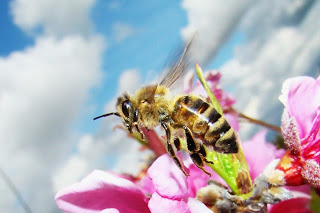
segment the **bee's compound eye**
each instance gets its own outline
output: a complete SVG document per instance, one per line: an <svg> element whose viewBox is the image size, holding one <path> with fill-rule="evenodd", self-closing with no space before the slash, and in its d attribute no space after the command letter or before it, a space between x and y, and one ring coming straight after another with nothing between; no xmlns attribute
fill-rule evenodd
<svg viewBox="0 0 320 213"><path fill-rule="evenodd" d="M123 102L122 105L122 110L123 114L127 117L129 117L130 112L132 109L132 104L130 100L127 100Z"/></svg>

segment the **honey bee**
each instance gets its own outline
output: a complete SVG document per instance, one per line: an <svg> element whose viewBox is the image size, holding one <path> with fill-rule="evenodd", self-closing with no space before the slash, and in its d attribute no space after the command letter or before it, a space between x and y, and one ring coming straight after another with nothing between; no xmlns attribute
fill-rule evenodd
<svg viewBox="0 0 320 213"><path fill-rule="evenodd" d="M160 83L143 87L131 96L126 93L117 99L116 107L117 111L98 116L94 120L111 115L115 115L121 117L123 124L132 135L133 127L141 136L144 141L145 136L140 128L152 129L159 125L166 131L167 151L177 165L186 176L189 176L183 168L183 165L177 156L174 147L180 151L180 140L175 133L179 131L183 132L185 136L188 152L195 165L207 174L212 175L204 169L205 163L213 163L206 159L207 154L204 145L220 153L237 153L239 148L235 132L223 116L211 105L201 98L192 94L186 95L178 95L173 98L171 98L169 89L182 74L186 67L186 54L190 46L191 42L184 48L179 61L170 69Z"/></svg>

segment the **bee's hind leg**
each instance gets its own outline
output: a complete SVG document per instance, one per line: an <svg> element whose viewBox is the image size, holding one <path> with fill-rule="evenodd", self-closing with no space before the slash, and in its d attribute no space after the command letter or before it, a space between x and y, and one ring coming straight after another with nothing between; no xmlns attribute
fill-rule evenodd
<svg viewBox="0 0 320 213"><path fill-rule="evenodd" d="M164 129L166 133L167 143L167 150L169 154L173 159L175 163L185 175L186 176L188 177L190 175L184 170L183 165L179 159L176 155L175 151L171 142L171 133L169 128L166 123L161 123L161 124Z"/></svg>
<svg viewBox="0 0 320 213"><path fill-rule="evenodd" d="M185 126L183 126L183 128L185 131L186 140L187 144L187 148L191 158L195 165L205 173L210 176L212 176L211 173L210 173L204 169L205 164L204 162L208 163L212 163L205 158L206 156L206 152L202 144L197 144L195 141L189 128Z"/></svg>

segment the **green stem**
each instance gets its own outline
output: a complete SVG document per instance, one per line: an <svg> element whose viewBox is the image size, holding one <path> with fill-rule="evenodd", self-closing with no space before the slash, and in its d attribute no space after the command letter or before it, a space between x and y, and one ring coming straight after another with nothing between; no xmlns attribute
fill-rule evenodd
<svg viewBox="0 0 320 213"><path fill-rule="evenodd" d="M281 133L281 128L278 126L271 124L265 122L257 119L252 118L242 113L239 113L234 110L238 115L241 118L248 121L248 122L256 124L267 128L277 132Z"/></svg>

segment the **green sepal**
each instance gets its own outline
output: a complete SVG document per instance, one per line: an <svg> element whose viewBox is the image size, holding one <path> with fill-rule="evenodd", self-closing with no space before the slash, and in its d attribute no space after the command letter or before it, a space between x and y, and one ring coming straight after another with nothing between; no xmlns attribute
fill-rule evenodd
<svg viewBox="0 0 320 213"><path fill-rule="evenodd" d="M206 91L211 102L213 107L222 115L223 115L223 110L219 102L215 96L212 92L203 74L201 67L197 64L195 65L196 71L196 73L198 78Z"/></svg>
<svg viewBox="0 0 320 213"><path fill-rule="evenodd" d="M228 185L233 192L238 195L242 195L244 199L250 196L253 187L252 182L248 168L241 145L239 140L239 150L237 154L224 154L213 151L206 148L207 154L206 160L213 162L213 164L207 163L207 165L215 171ZM201 67L196 63L196 70L197 76L202 84L208 95L211 101L212 106L223 116L223 112L222 108L214 94L212 92L207 82L204 77Z"/></svg>

